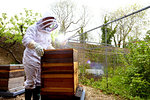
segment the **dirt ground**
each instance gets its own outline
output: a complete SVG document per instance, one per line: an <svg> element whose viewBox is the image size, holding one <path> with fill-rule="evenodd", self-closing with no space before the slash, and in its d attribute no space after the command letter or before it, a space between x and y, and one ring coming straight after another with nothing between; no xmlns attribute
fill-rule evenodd
<svg viewBox="0 0 150 100"><path fill-rule="evenodd" d="M107 95L102 92L99 90L97 90L93 88L87 86L83 86L85 90L85 100L124 100L118 96L111 95ZM16 96L18 97L12 98L4 98L0 97L0 100L25 100L24 95L24 94L20 95Z"/></svg>
<svg viewBox="0 0 150 100"><path fill-rule="evenodd" d="M101 90L97 90L93 88L87 86L83 86L85 90L85 94L86 92L85 96L85 100L123 100L123 98L118 97L120 96L108 95L104 94Z"/></svg>
<svg viewBox="0 0 150 100"><path fill-rule="evenodd" d="M0 100L25 100L24 95L25 94L20 94L22 95L19 95L15 97L10 98L6 98L0 97Z"/></svg>

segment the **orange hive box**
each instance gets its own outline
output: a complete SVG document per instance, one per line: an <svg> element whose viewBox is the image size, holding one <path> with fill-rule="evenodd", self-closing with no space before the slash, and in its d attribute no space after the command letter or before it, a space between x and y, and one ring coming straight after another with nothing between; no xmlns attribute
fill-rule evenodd
<svg viewBox="0 0 150 100"><path fill-rule="evenodd" d="M71 100L75 94L76 93L76 89L78 84L78 68L77 55L77 51L74 49L55 49L51 50L45 50L44 55L41 59L41 80L42 84L41 93L41 98L42 100L57 99L61 100L63 99L67 100Z"/></svg>
<svg viewBox="0 0 150 100"><path fill-rule="evenodd" d="M24 71L24 69L22 64L12 64L8 65L0 65L0 91L13 92L20 91L18 90L24 89L23 82L24 84L24 74L25 76Z"/></svg>

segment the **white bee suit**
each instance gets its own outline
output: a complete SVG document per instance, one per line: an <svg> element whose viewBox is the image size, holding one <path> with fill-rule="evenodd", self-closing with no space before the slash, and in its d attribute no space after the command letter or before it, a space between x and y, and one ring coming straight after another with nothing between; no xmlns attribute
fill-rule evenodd
<svg viewBox="0 0 150 100"><path fill-rule="evenodd" d="M37 86L40 86L41 82L41 77L40 79L41 72L41 68L40 70L41 64L40 62L41 58L41 57L37 55L36 50L32 48L29 48L28 45L32 42L34 42L41 46L42 48L46 50L47 49L54 49L54 48L51 43L51 31L48 31L40 29L38 25L40 22L39 20L39 22L29 27L28 28L26 34L25 34L23 39L22 41L23 45L27 48L24 51L23 59L23 63L25 71L26 77L26 81L24 82L26 90L27 89L33 89Z"/></svg>

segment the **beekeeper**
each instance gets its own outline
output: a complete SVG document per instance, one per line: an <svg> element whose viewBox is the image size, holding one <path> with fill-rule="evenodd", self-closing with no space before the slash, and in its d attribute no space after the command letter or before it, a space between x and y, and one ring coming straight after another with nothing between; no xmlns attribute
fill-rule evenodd
<svg viewBox="0 0 150 100"><path fill-rule="evenodd" d="M31 100L32 94L33 96L33 100L39 100L40 96L40 87L41 83L40 76L41 69L40 68L40 61L41 57L44 53L43 49L54 49L54 48L51 43L51 31L52 31L58 27L58 25L55 18L53 16L47 15L44 17L35 24L28 27L28 28L25 35L24 36L22 41L23 45L27 48L24 51L23 60L24 70L25 68L26 81L24 82L25 86L25 100Z"/></svg>

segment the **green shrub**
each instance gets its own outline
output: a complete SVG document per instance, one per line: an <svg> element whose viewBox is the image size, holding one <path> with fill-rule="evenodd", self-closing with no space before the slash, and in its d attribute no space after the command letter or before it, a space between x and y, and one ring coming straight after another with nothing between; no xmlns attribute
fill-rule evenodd
<svg viewBox="0 0 150 100"><path fill-rule="evenodd" d="M100 80L96 81L95 81L91 78L92 79L88 79L84 77L82 81L80 82L83 83L85 85L89 85L95 88L96 88L100 89L104 91L104 93L110 93L114 94L119 95L127 99L136 100L149 100L150 98L150 42L146 42L142 41L134 44L130 44L129 47L130 52L128 55L124 56L119 56L122 57L121 62L123 66L117 67L116 65L115 69L114 69L110 67L108 70L108 74L109 74L107 78L106 77L102 77Z"/></svg>
<svg viewBox="0 0 150 100"><path fill-rule="evenodd" d="M130 45L130 50L131 50L128 58L129 60L130 65L131 63L131 67L128 68L126 72L127 79L125 83L128 84L129 84L130 94L133 96L140 96L141 98L145 98L149 97L150 93L150 44L148 42L140 41L142 42L138 42L134 44Z"/></svg>

